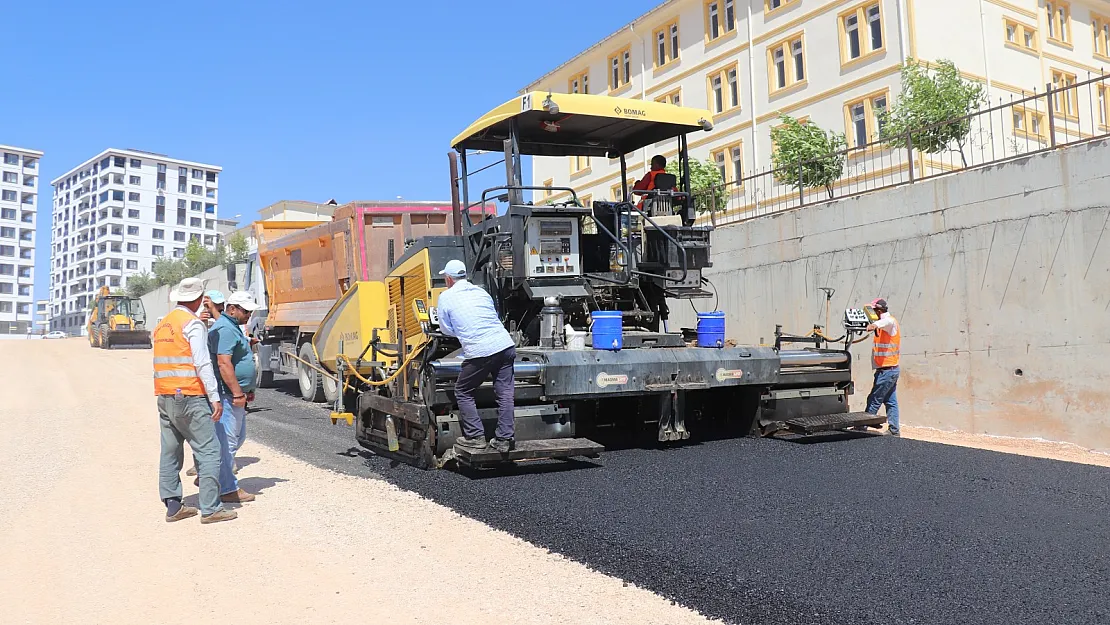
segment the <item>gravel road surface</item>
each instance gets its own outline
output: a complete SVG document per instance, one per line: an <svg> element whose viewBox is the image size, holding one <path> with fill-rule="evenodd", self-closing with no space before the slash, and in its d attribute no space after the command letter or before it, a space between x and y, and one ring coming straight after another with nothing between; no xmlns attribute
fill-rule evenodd
<svg viewBox="0 0 1110 625"><path fill-rule="evenodd" d="M313 464L360 476L376 476L508 533L665 596L710 616L737 623L799 624L1006 623L1108 623L1110 613L1110 469L1100 467L884 436L827 440L809 444L772 440L729 440L670 450L634 449L605 453L600 461L499 474L496 479L474 478L447 471L425 472L374 457L356 447L350 427L330 425L323 408L300 401L291 381L261 393L248 437Z"/></svg>
<svg viewBox="0 0 1110 625"><path fill-rule="evenodd" d="M259 495L257 501L238 507L238 520L204 526L195 518L167 525L157 491L159 436L151 379L150 350L100 351L74 339L53 341L0 340L0 503L0 624L140 625L215 622L246 624L399 623L485 625L492 623L664 625L706 623L705 617L650 592L543 549L380 480L350 476L318 468L250 440L242 449L241 485ZM343 452L323 437L315 442L330 455ZM196 488L185 482L186 501L195 503ZM259 432L280 433L276 420ZM345 465L358 464L358 458L341 458ZM253 422L268 421L259 412Z"/></svg>

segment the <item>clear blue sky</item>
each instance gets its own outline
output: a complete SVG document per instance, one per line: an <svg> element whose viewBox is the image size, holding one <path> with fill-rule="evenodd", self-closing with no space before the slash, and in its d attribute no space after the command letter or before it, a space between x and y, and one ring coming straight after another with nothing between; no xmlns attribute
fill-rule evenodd
<svg viewBox="0 0 1110 625"><path fill-rule="evenodd" d="M219 215L251 220L259 209L279 199L336 200L373 199L448 199L447 156L450 139L478 116L515 95L520 88L651 8L656 2L568 0L552 3L515 0L401 2L374 0L334 2L67 2L42 0L5 3L0 51L5 87L0 103L0 143L42 150L35 295L48 297L51 196L50 180L108 147L141 149L223 166Z"/></svg>

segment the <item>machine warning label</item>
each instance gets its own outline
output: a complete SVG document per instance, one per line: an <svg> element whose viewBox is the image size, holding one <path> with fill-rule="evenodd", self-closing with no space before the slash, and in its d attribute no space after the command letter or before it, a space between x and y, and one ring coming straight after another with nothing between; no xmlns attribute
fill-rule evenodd
<svg viewBox="0 0 1110 625"><path fill-rule="evenodd" d="M602 372L597 375L595 380L598 387L603 388L608 386L623 385L628 383L628 376L623 374L619 375L609 374Z"/></svg>
<svg viewBox="0 0 1110 625"><path fill-rule="evenodd" d="M743 371L739 369L730 369L718 368L715 373L715 377L717 381L722 382L728 380L741 379L743 376Z"/></svg>
<svg viewBox="0 0 1110 625"><path fill-rule="evenodd" d="M533 246L530 251L530 255L534 256L538 255L538 253L537 249Z"/></svg>

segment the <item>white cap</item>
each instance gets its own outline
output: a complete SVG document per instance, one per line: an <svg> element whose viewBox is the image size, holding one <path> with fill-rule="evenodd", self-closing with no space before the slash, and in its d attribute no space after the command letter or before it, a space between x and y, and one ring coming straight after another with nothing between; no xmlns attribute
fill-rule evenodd
<svg viewBox="0 0 1110 625"><path fill-rule="evenodd" d="M459 260L449 260L446 264L443 270L439 272L439 275L445 275L454 278L460 278L466 276L466 268L464 263Z"/></svg>
<svg viewBox="0 0 1110 625"><path fill-rule="evenodd" d="M235 305L249 312L253 312L259 308L259 305L252 294L246 291L235 291L227 298L226 305Z"/></svg>
<svg viewBox="0 0 1110 625"><path fill-rule="evenodd" d="M205 281L198 278L185 278L170 292L170 300L175 303L186 302L192 302L200 298L204 295L204 291Z"/></svg>

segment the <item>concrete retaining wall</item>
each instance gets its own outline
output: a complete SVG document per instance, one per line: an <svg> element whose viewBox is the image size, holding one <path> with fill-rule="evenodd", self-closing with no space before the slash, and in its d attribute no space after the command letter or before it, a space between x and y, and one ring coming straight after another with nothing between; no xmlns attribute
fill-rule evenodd
<svg viewBox="0 0 1110 625"><path fill-rule="evenodd" d="M141 297L147 315L149 326L153 328L155 321L169 312L174 305L169 300L171 286L163 286ZM196 277L206 281L206 289L220 290L226 295L231 294L228 287L227 270L225 266L218 266L198 274Z"/></svg>
<svg viewBox="0 0 1110 625"><path fill-rule="evenodd" d="M720 228L714 238L713 268L706 273L720 291L720 307L727 312L728 334L742 342L772 342L776 322L789 332L804 333L826 318L822 285L835 288L831 326L838 337L844 307L861 305L880 295L887 299L904 332L899 396L904 423L979 433L1066 441L1110 451L1110 236L1105 236L1110 215L1110 144L1104 140L900 188L763 217ZM854 347L858 387L852 407L860 407L870 385L869 342ZM695 324L689 304L673 301L674 326ZM711 309L713 300L696 302L700 309Z"/></svg>

